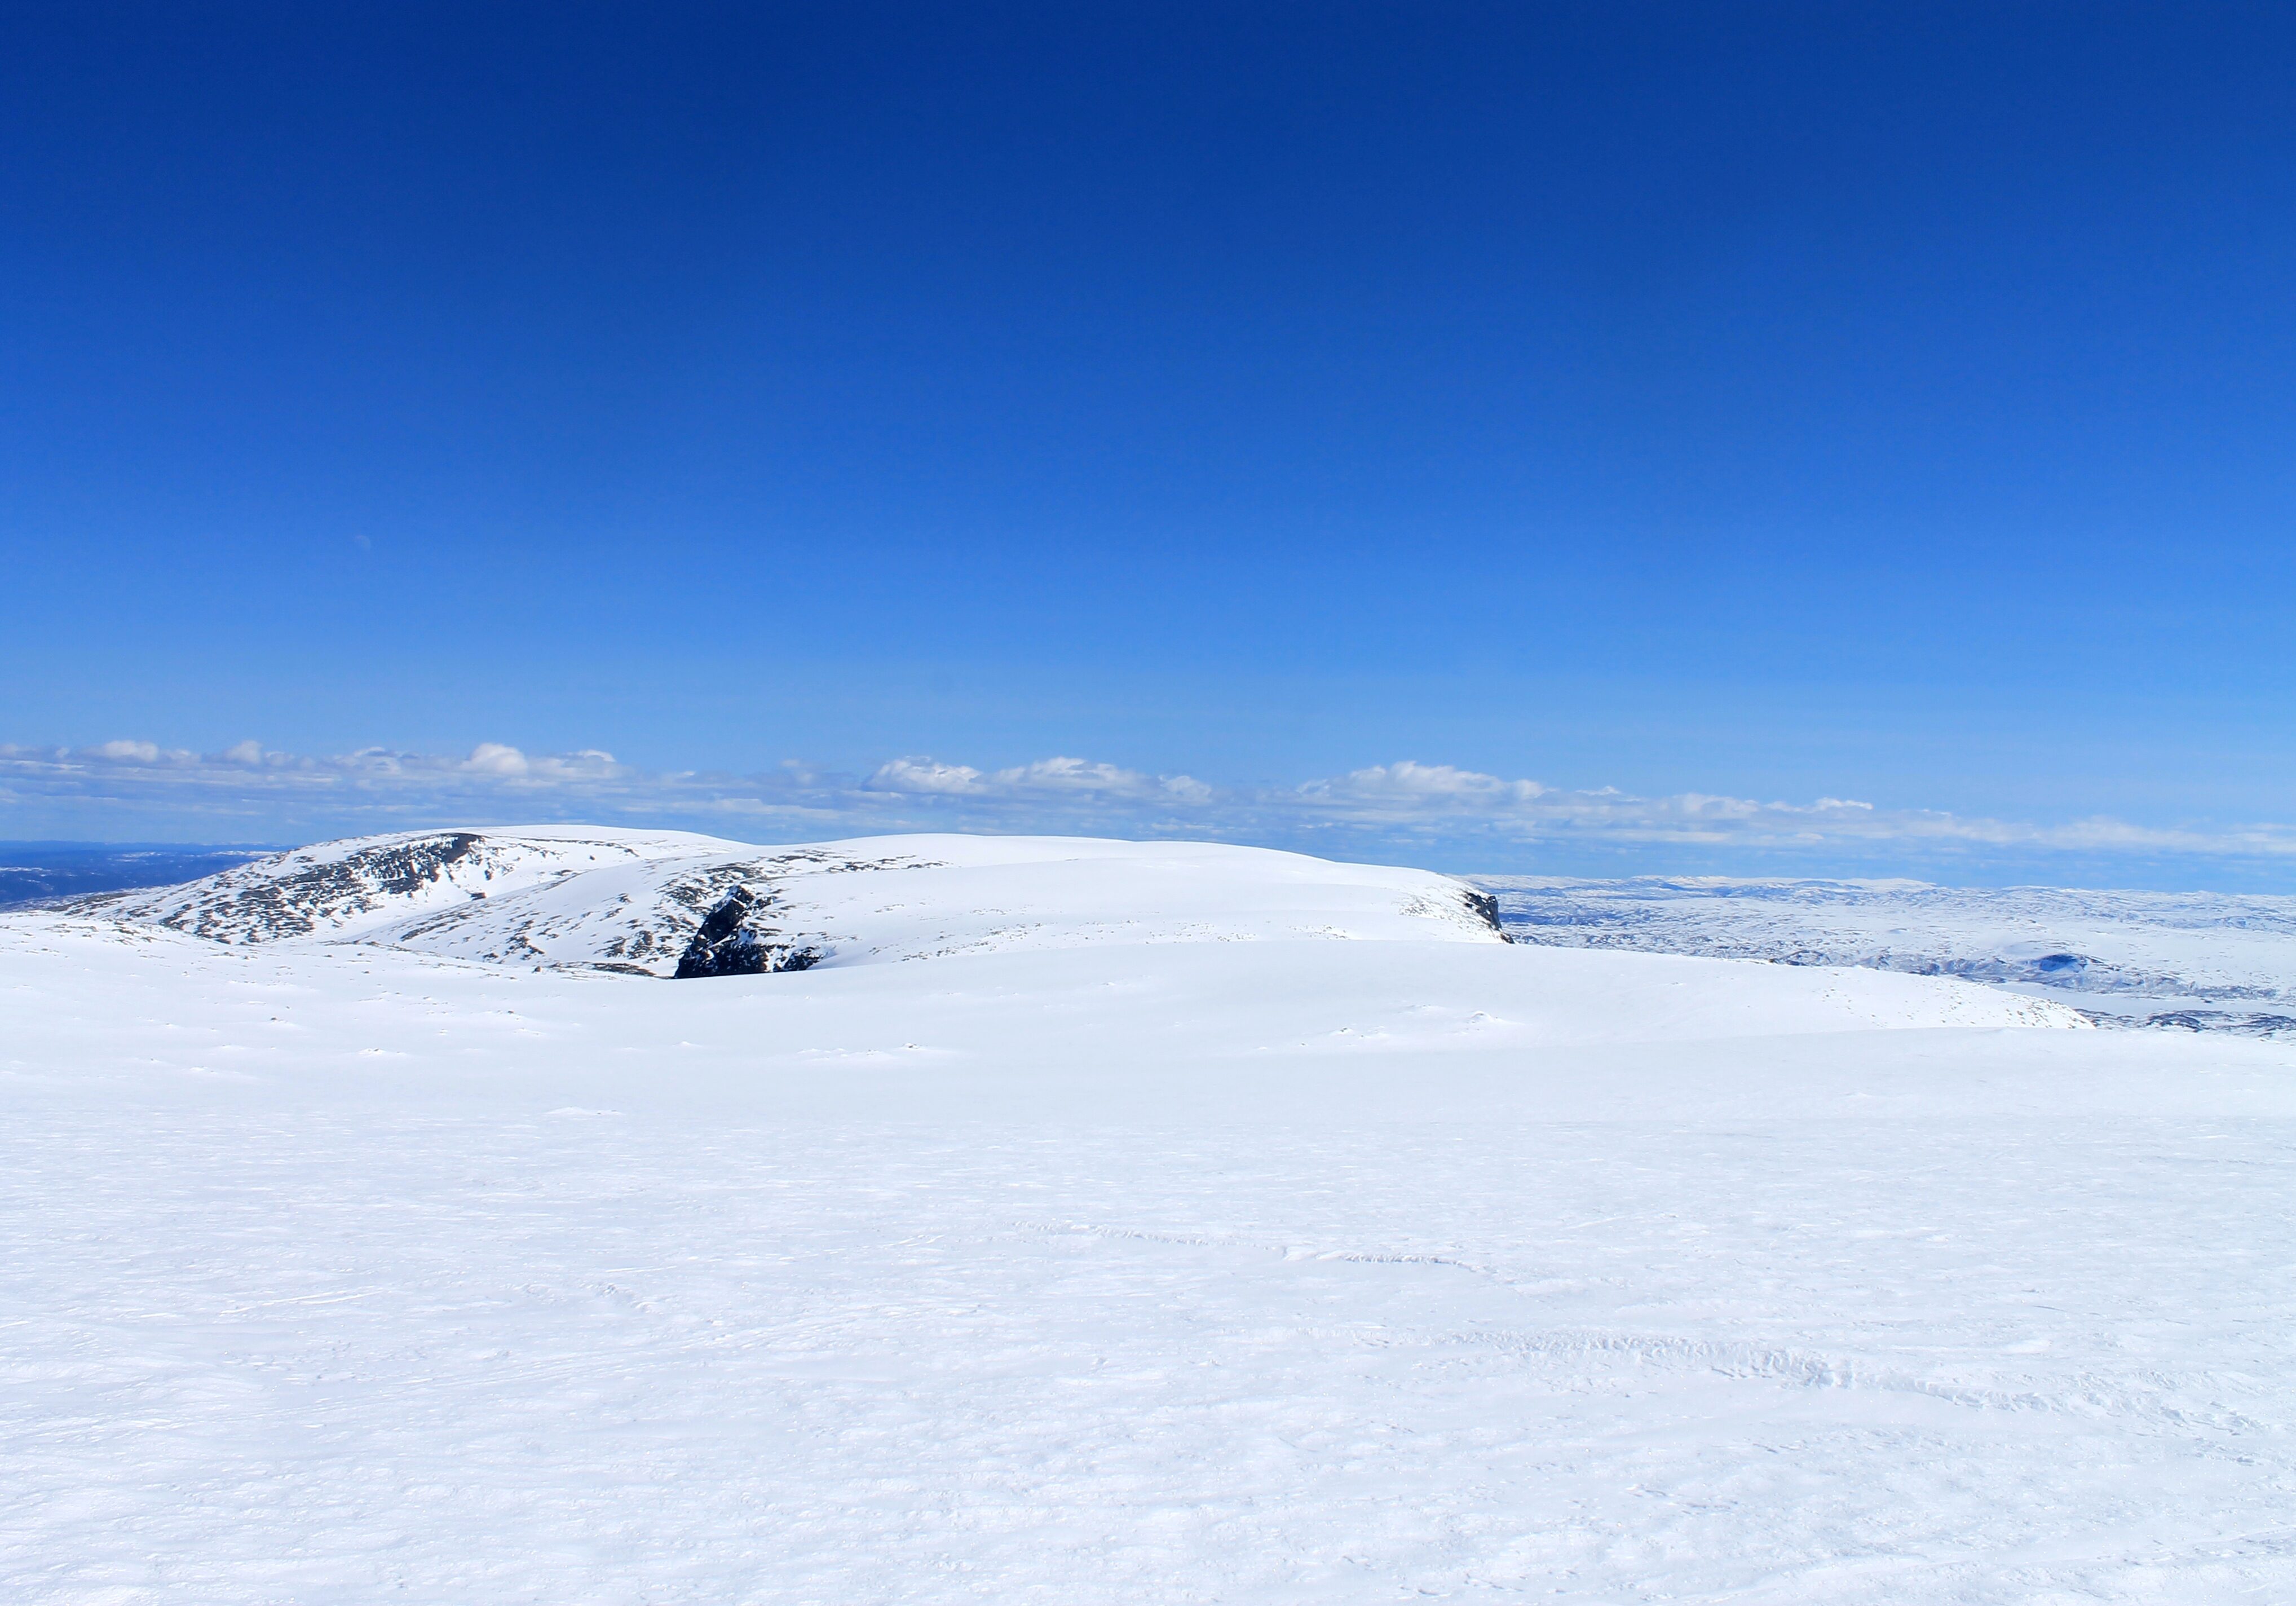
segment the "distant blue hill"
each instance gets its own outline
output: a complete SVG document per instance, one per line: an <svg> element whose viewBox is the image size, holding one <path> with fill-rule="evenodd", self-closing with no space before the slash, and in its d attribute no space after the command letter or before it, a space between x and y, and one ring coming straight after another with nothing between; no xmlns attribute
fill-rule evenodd
<svg viewBox="0 0 2296 1606"><path fill-rule="evenodd" d="M53 842L0 842L0 908L56 898L121 889L168 885L206 876L280 850L262 846Z"/></svg>

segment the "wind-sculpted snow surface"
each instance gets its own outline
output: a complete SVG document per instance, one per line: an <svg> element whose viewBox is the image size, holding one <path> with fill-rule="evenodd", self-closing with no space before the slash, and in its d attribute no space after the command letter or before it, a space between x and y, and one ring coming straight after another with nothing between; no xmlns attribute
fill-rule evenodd
<svg viewBox="0 0 2296 1606"><path fill-rule="evenodd" d="M1531 877L1475 877L1496 897L1501 920L1519 942L1761 960L1797 965L1857 966L1921 975L1951 976L2071 1004L2105 1024L2227 1031L2248 1036L2296 1036L2296 897L2021 888L2003 889L1954 889L1908 881L1742 881L1702 878L1601 881Z"/></svg>
<svg viewBox="0 0 2296 1606"><path fill-rule="evenodd" d="M1515 1598L1910 1606L2014 1602L2296 1599L2296 1045L2190 1034L2097 1032L2063 1006L1948 978L1496 943L1443 878L1213 849L933 840L784 849L651 849L566 835L528 864L480 841L356 872L339 924L246 941L198 936L191 904L0 915L0 1576L10 1604L435 1601L1267 1602ZM728 865L777 920L838 945L821 964L668 987L570 959L607 928L557 932L540 968L420 948L406 930L471 898L693 879L699 910Z"/></svg>
<svg viewBox="0 0 2296 1606"><path fill-rule="evenodd" d="M297 850L177 888L89 897L63 906L76 914L151 924L233 945L346 941L527 968L588 969L689 979L1013 949L1116 942L1231 941L1311 938L1503 941L1489 898L1462 883L1425 872L1334 864L1301 856L1222 846L1033 838L890 837L770 849L697 835L575 828L415 833L356 839Z"/></svg>

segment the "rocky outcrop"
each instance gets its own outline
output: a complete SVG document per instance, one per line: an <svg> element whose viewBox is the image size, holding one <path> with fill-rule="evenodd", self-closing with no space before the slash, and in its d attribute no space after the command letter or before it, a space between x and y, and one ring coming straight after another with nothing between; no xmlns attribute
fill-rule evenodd
<svg viewBox="0 0 2296 1606"><path fill-rule="evenodd" d="M1463 894L1463 900L1467 909L1486 925L1504 941L1513 941L1501 922L1496 898L1491 894L1469 890Z"/></svg>
<svg viewBox="0 0 2296 1606"><path fill-rule="evenodd" d="M779 934L758 923L773 902L770 891L761 893L747 886L737 886L704 918L678 962L673 976L680 979L771 973L808 969L824 955L810 946L775 941Z"/></svg>
<svg viewBox="0 0 2296 1606"><path fill-rule="evenodd" d="M306 851L275 856L209 878L205 897L171 899L167 892L98 894L65 906L73 913L137 915L175 930L228 942L250 942L302 936L378 911L447 883L492 879L479 833L452 832L379 842L336 857L317 858Z"/></svg>

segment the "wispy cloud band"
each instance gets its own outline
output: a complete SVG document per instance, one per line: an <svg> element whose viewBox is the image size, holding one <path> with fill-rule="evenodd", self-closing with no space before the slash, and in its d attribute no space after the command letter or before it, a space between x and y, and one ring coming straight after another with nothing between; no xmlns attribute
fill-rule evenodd
<svg viewBox="0 0 2296 1606"><path fill-rule="evenodd" d="M1608 788L1578 791L1408 759L1286 787L1234 788L1063 756L992 771L910 755L857 775L789 763L756 774L646 771L594 750L544 755L488 742L459 757L371 748L333 757L283 753L249 741L212 754L126 739L78 749L0 744L0 834L119 835L122 830L279 840L430 823L563 820L677 824L750 837L800 838L916 830L1080 832L1330 845L1444 848L1453 857L1475 848L1571 842L1786 853L2165 855L2296 860L2296 827L2278 824L2152 826L2099 817L2057 823L2016 822L1824 797L1801 804L1693 792L1646 798ZM86 822L77 833L55 831L63 819Z"/></svg>

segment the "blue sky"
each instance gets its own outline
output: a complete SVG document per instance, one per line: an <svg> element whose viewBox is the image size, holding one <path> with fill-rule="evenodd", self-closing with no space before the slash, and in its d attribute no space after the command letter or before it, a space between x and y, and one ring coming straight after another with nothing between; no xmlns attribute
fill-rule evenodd
<svg viewBox="0 0 2296 1606"><path fill-rule="evenodd" d="M0 837L269 840L453 819L611 816L782 839L925 823L1219 835L1473 869L1835 871L2233 887L2296 886L2296 18L2273 6L569 6L16 7L0 27Z"/></svg>

